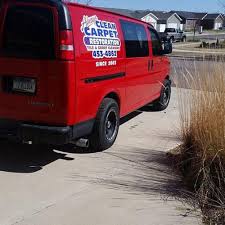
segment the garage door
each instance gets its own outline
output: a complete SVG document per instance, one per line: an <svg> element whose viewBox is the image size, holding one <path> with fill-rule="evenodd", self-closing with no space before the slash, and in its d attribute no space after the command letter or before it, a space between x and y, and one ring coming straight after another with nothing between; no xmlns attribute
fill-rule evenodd
<svg viewBox="0 0 225 225"><path fill-rule="evenodd" d="M222 28L222 23L215 23L215 29L218 30L221 26Z"/></svg>
<svg viewBox="0 0 225 225"><path fill-rule="evenodd" d="M160 24L160 32L164 32L166 28L166 24Z"/></svg>
<svg viewBox="0 0 225 225"><path fill-rule="evenodd" d="M178 29L178 24L176 23L168 23L168 28L173 28Z"/></svg>

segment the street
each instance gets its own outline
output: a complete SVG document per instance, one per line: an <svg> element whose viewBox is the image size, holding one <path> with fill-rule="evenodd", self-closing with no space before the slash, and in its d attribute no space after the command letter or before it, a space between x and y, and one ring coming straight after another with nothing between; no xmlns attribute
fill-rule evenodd
<svg viewBox="0 0 225 225"><path fill-rule="evenodd" d="M1 142L0 162L0 184L1 188L0 197L0 225L6 225L90 225L113 225L117 224L142 225L195 225L200 221L200 217L196 217L197 212L191 210L191 206L185 205L179 199L182 195L183 188L181 184L180 177L175 174L166 156L166 152L179 144L178 114L176 89L173 89L173 97L169 108L164 112L150 112L146 106L123 119L117 142L111 149L102 153L90 154L83 154L72 146L67 146L59 150L42 150L34 152L30 148Z"/></svg>

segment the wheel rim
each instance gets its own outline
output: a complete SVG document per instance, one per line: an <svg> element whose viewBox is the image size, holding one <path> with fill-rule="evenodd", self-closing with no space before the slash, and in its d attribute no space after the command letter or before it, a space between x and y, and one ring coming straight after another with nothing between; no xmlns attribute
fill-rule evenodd
<svg viewBox="0 0 225 225"><path fill-rule="evenodd" d="M107 140L112 141L115 137L117 132L118 122L117 118L117 114L115 110L116 109L111 109L108 113L106 118L105 125L105 133Z"/></svg>
<svg viewBox="0 0 225 225"><path fill-rule="evenodd" d="M170 89L167 85L164 90L163 97L163 105L167 105L170 99Z"/></svg>

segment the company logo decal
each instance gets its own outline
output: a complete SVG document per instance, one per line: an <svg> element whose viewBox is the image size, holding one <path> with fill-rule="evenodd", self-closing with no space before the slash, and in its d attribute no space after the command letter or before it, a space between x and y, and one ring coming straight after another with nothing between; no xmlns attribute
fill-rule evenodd
<svg viewBox="0 0 225 225"><path fill-rule="evenodd" d="M85 15L81 23L81 31L84 35L83 40L84 44L86 47L87 51L93 52L92 53L92 57L97 59L106 58L117 58L117 54L119 50L120 52L121 46L121 42L118 36L118 31L115 23L99 20L97 16L95 15L90 17Z"/></svg>

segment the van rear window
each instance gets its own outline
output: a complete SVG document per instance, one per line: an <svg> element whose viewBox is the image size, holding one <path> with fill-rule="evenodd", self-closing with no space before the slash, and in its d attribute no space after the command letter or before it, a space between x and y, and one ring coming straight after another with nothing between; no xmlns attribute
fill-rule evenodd
<svg viewBox="0 0 225 225"><path fill-rule="evenodd" d="M18 6L13 6L8 9L5 20L3 31L1 55L10 57L27 58L50 59L55 58L54 23L53 13L50 9L41 7L31 6L20 6L16 5Z"/></svg>

